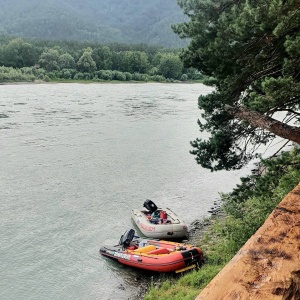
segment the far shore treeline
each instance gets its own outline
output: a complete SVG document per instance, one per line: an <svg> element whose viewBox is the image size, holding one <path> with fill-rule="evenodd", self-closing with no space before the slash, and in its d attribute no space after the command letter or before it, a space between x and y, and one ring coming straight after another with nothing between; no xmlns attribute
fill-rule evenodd
<svg viewBox="0 0 300 300"><path fill-rule="evenodd" d="M44 81L92 81L96 82L107 81L140 81L171 82L175 81L202 80L203 76L193 68L184 68L183 64L179 56L180 50L165 49L159 46L149 46L144 44L132 45L114 43L106 45L87 43L64 41L47 41L14 37L0 36L0 82L16 82L41 80Z"/></svg>

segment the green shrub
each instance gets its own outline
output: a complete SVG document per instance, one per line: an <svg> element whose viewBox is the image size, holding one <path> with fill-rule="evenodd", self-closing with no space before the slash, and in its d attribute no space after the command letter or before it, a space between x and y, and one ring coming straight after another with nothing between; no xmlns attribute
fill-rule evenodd
<svg viewBox="0 0 300 300"><path fill-rule="evenodd" d="M84 75L80 72L76 73L74 76L74 80L83 80L84 79Z"/></svg>
<svg viewBox="0 0 300 300"><path fill-rule="evenodd" d="M133 74L132 75L132 80L137 81L142 81L142 79L140 78L142 78L140 73L135 73Z"/></svg>
<svg viewBox="0 0 300 300"><path fill-rule="evenodd" d="M126 76L123 72L117 71L113 71L113 79L115 80L122 81L126 81Z"/></svg>
<svg viewBox="0 0 300 300"><path fill-rule="evenodd" d="M217 80L213 77L208 77L203 80L203 84L210 86L212 86L216 84L217 82Z"/></svg>
<svg viewBox="0 0 300 300"><path fill-rule="evenodd" d="M30 69L31 68L23 68L23 70L19 69L15 69L11 67L0 67L0 82L28 82L33 81L35 80L35 76L32 73ZM24 75L23 73L22 71L24 71Z"/></svg>
<svg viewBox="0 0 300 300"><path fill-rule="evenodd" d="M124 73L126 77L126 81L131 81L132 79L132 74L128 72L124 72Z"/></svg>
<svg viewBox="0 0 300 300"><path fill-rule="evenodd" d="M47 75L50 79L55 79L56 77L55 73L53 72L48 72Z"/></svg>
<svg viewBox="0 0 300 300"><path fill-rule="evenodd" d="M188 75L187 74L183 74L180 79L182 81L187 81L188 79Z"/></svg>
<svg viewBox="0 0 300 300"><path fill-rule="evenodd" d="M153 75L155 76L151 76L151 80L158 82L165 82L166 80L166 78L164 76L160 75Z"/></svg>
<svg viewBox="0 0 300 300"><path fill-rule="evenodd" d="M98 76L99 80L100 79L109 81L113 79L113 72L110 70L101 70L94 73Z"/></svg>
<svg viewBox="0 0 300 300"><path fill-rule="evenodd" d="M146 82L150 81L149 80L149 76L146 74L141 74L140 80Z"/></svg>
<svg viewBox="0 0 300 300"><path fill-rule="evenodd" d="M71 79L72 75L70 71L68 70L64 70L66 71L62 71L62 78L67 79Z"/></svg>

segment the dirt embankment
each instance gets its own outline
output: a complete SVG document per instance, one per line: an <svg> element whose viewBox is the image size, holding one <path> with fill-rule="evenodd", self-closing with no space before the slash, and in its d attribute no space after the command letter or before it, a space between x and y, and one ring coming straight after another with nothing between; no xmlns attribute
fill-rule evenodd
<svg viewBox="0 0 300 300"><path fill-rule="evenodd" d="M227 300L266 299L300 300L300 182L297 187L286 196L277 206L262 226L247 242L223 269L206 287L195 300Z"/></svg>

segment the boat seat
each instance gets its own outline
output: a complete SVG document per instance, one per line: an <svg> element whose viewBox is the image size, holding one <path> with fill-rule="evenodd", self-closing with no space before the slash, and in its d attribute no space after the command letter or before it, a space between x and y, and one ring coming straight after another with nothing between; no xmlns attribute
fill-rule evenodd
<svg viewBox="0 0 300 300"><path fill-rule="evenodd" d="M168 254L171 252L166 248L160 248L156 249L152 251L148 252L148 254Z"/></svg>
<svg viewBox="0 0 300 300"><path fill-rule="evenodd" d="M157 248L153 245L149 245L144 247L136 249L134 252L137 253L149 253L147 252L152 251L156 249Z"/></svg>

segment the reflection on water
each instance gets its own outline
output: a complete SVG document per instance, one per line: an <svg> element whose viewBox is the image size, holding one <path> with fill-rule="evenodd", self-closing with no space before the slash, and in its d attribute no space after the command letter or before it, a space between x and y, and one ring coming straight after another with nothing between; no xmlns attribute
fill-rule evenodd
<svg viewBox="0 0 300 300"><path fill-rule="evenodd" d="M121 234L132 226L130 218L132 208L141 208L144 200L149 198L159 205L170 207L188 223L205 216L220 192L229 191L246 171L213 173L198 166L190 154L190 141L199 136L197 121L200 115L197 105L197 99L200 93L208 93L211 89L200 84L48 84L44 85L1 85L0 128L1 147L0 158L2 162L0 175L1 201L0 236L1 242L0 299L58 299L134 299L142 285L153 277L103 258L99 253L100 245L117 243Z"/></svg>

